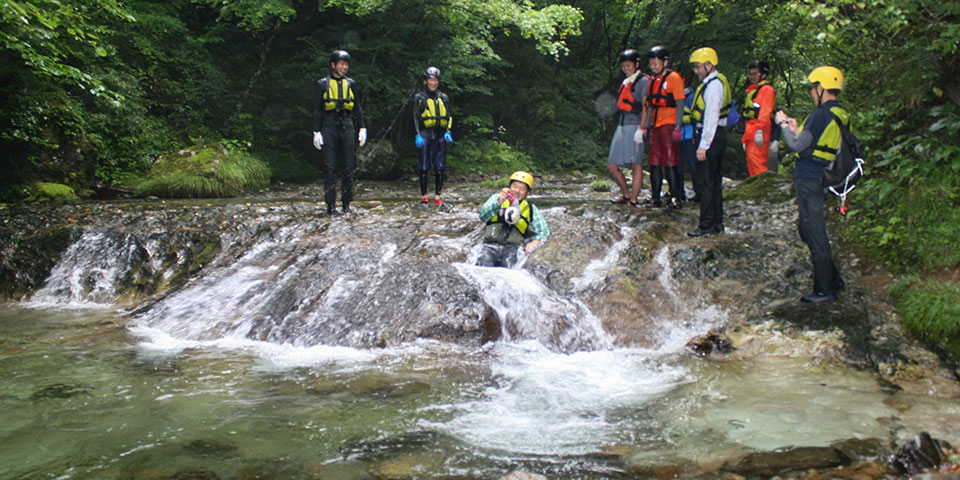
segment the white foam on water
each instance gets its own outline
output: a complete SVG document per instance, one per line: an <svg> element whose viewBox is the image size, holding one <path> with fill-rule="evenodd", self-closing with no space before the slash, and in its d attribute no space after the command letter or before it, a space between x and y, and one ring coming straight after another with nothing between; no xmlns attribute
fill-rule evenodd
<svg viewBox="0 0 960 480"><path fill-rule="evenodd" d="M580 299L563 297L545 286L535 277L526 270L514 268L480 267L467 264L455 264L458 273L477 287L478 292L487 304L495 310L502 325L502 337L504 341L523 340L537 340L546 345L553 345L567 351L574 345L588 345L594 348L611 348L613 339L604 331L601 322ZM562 330L557 329L562 319Z"/></svg>
<svg viewBox="0 0 960 480"><path fill-rule="evenodd" d="M210 340L187 340L175 337L163 330L143 325L130 327L131 333L140 339L139 346L145 355L164 357L177 355L187 350L198 349L248 352L259 359L264 368L281 370L335 363L364 363L374 361L386 354L396 354L388 349L370 350L347 347L320 345L308 347L273 343L243 338L229 337Z"/></svg>
<svg viewBox="0 0 960 480"><path fill-rule="evenodd" d="M666 327L660 330L660 350L673 352L682 350L690 339L703 334L716 326L724 324L727 318L727 313L721 308L715 305L702 303L691 296L679 296L681 286L673 276L670 258L670 246L665 246L657 252L655 259L661 269L657 279L667 296L663 304L666 312L672 312L658 320Z"/></svg>
<svg viewBox="0 0 960 480"><path fill-rule="evenodd" d="M456 405L445 406L455 414L451 420L441 423L423 422L424 426L448 433L472 445L486 449L538 455L575 455L596 452L602 446L624 441L630 432L631 412L686 381L686 370L681 367L660 364L657 352L634 349L604 350L566 354L553 352L534 342L498 344L491 352L491 369L497 382L475 398Z"/></svg>
<svg viewBox="0 0 960 480"><path fill-rule="evenodd" d="M613 266L617 264L623 251L628 248L638 229L622 226L620 230L622 238L611 246L603 258L593 260L588 263L581 274L571 280L575 292L582 292L589 289L595 289L601 286Z"/></svg>

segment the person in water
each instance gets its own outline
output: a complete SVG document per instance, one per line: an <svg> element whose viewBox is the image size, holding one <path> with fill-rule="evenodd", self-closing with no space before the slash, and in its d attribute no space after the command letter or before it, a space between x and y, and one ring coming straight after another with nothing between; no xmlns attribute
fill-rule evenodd
<svg viewBox="0 0 960 480"><path fill-rule="evenodd" d="M522 246L526 253L530 253L546 240L550 233L546 222L535 205L526 200L534 185L534 177L529 172L519 171L511 174L509 187L501 189L498 193L492 194L479 210L480 219L485 223L482 252L476 265L487 266L512 267L517 261L518 249Z"/></svg>

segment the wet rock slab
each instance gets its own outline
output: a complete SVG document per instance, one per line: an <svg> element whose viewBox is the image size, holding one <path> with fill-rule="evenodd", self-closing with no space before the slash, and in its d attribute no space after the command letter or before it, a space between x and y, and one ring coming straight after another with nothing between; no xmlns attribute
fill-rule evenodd
<svg viewBox="0 0 960 480"><path fill-rule="evenodd" d="M723 465L722 470L748 476L770 476L785 472L792 471L814 469L822 469L844 465L850 463L850 458L838 449L830 447L798 447L781 450L751 453L735 461Z"/></svg>

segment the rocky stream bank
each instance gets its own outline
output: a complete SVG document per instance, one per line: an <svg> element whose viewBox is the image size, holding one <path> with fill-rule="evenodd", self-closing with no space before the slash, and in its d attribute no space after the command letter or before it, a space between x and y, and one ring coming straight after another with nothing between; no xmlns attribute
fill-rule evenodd
<svg viewBox="0 0 960 480"><path fill-rule="evenodd" d="M685 236L697 221L697 204L687 203L682 210L648 210L608 204L608 194L591 192L588 177L548 177L540 179L533 201L543 210L553 233L549 241L526 260L525 268L560 298L577 298L597 317L616 346L648 347L662 338L663 318L696 314L713 316L716 326L709 334L689 340L689 354L708 362L725 362L759 356L794 358L825 365L840 364L873 374L896 414L881 420L890 433L886 438L855 438L832 445L754 452L738 451L714 465L651 466L629 450L612 444L605 454L621 467L623 477L786 478L899 478L957 461L946 455L929 464L934 452L960 442L960 388L956 373L904 332L884 293L884 273L836 242L835 255L848 285L836 303L822 305L801 304L796 300L809 289L811 272L807 252L797 235L789 178L767 175L738 185L729 183L724 234L695 240ZM140 318L172 311L177 293L214 288L211 271L227 271L264 245L278 252L255 261L292 268L296 275L277 274L272 280L284 294L263 301L237 296L235 308L250 310L249 338L378 348L425 338L464 345L479 345L509 335L531 334L565 352L597 347L586 339L563 337L566 318L544 311L545 332L521 332L456 271L454 264L468 259L481 234L474 212L489 193L474 182L460 180L446 193L447 206L426 209L416 205L411 183L361 182L353 215L327 216L318 185L271 187L241 200L193 201L126 200L49 205L2 205L0 213L0 297L12 301L31 299L40 292L73 300L120 304ZM72 248L73 255L96 260L71 285L48 285L47 280ZM369 471L375 478L417 478L414 470L382 461ZM340 307L341 322L311 322L326 304ZM223 331L211 329L188 334L201 338Z"/></svg>

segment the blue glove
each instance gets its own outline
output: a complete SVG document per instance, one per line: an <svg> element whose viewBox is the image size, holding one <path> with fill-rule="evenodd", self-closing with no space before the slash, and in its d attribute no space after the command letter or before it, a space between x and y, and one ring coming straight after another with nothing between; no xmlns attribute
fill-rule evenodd
<svg viewBox="0 0 960 480"><path fill-rule="evenodd" d="M445 132L444 137L443 137L445 142L448 144L453 144L453 139L451 134L449 133L451 132Z"/></svg>
<svg viewBox="0 0 960 480"><path fill-rule="evenodd" d="M415 142L416 148L420 149L424 148L425 144L425 142L421 134L418 133L415 138Z"/></svg>

